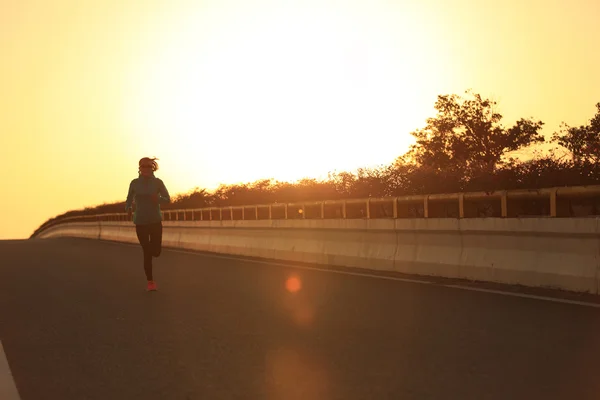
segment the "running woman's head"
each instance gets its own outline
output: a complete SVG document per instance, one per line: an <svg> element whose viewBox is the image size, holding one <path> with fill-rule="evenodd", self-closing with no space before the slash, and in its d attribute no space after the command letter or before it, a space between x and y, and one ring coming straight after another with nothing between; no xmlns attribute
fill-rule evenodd
<svg viewBox="0 0 600 400"><path fill-rule="evenodd" d="M139 171L142 176L151 176L157 169L158 171L158 163L156 162L157 158L151 158L145 157L141 159L140 159L138 165L139 163Z"/></svg>

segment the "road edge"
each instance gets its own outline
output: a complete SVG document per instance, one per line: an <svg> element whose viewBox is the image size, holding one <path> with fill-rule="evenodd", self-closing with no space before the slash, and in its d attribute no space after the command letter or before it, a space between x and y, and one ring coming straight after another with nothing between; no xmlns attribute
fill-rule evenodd
<svg viewBox="0 0 600 400"><path fill-rule="evenodd" d="M13 375L10 368L1 340L0 341L0 399L5 400L20 400L20 398Z"/></svg>

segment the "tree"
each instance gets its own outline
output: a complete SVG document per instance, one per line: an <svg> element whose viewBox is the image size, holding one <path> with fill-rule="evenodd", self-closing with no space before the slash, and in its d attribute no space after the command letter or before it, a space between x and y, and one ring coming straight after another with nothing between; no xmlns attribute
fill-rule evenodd
<svg viewBox="0 0 600 400"><path fill-rule="evenodd" d="M212 195L208 193L207 189L201 189L197 187L185 194L179 194L173 197L171 204L162 207L165 209L171 209L194 208L201 208L206 207L211 205L213 200Z"/></svg>
<svg viewBox="0 0 600 400"><path fill-rule="evenodd" d="M434 107L438 112L435 117L427 119L426 127L411 133L416 139L416 143L411 146L407 157L421 166L426 166L436 173L457 173L466 177L481 173L491 173L499 166L505 154L545 140L540 132L544 122L521 118L512 128L504 128L500 123L503 116L495 111L496 102L484 98L467 90L466 94L471 94L471 98L462 98L456 95L439 95Z"/></svg>
<svg viewBox="0 0 600 400"><path fill-rule="evenodd" d="M553 134L553 141L564 147L571 152L574 162L579 164L586 162L596 164L600 163L600 103L596 104L597 110L596 115L591 119L587 125L582 125L578 127L571 127L564 123L561 131Z"/></svg>

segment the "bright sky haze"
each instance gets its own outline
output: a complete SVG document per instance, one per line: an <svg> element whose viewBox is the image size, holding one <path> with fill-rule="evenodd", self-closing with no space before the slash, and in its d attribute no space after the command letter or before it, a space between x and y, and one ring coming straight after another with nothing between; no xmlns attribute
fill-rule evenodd
<svg viewBox="0 0 600 400"><path fill-rule="evenodd" d="M410 132L425 125L439 94L463 94L467 88L497 101L506 126L525 116L545 121L544 133L549 136L564 122L573 125L583 124L593 116L600 97L600 2L583 0L564 1L512 0L491 3L474 0L277 0L179 0L161 1L107 0L0 0L0 142L3 222L0 226L0 239L28 237L43 221L69 210L125 200L130 180L137 177L137 161L143 156L158 156L160 168L156 175L164 180L172 196L199 187L213 189L220 183L248 182L263 178L294 180L304 177L325 177L329 171L387 164L406 151L412 140Z"/></svg>

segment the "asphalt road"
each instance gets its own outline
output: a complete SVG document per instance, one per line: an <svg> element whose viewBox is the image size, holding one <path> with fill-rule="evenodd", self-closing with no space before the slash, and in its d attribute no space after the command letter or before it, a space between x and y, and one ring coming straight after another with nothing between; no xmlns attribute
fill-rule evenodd
<svg viewBox="0 0 600 400"><path fill-rule="evenodd" d="M159 292L146 293L141 248L82 239L53 239L25 241L0 241L0 339L22 400L145 399L210 399L321 400L344 399L597 399L600 394L600 309L426 285L277 266L165 250L154 266Z"/></svg>

